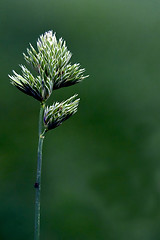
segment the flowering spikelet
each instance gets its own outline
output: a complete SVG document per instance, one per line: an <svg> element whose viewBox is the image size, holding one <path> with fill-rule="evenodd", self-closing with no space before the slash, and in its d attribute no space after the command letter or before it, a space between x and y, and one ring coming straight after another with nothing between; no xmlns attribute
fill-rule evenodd
<svg viewBox="0 0 160 240"><path fill-rule="evenodd" d="M34 77L31 72L27 68L27 67L22 65L20 66L22 71L22 76L13 71L14 76L9 76L13 85L23 92L33 97L41 102L46 101L50 96L53 90L63 87L70 86L82 81L84 78L89 77L83 75L85 69L81 69L79 63L71 64L70 60L72 55L70 51L67 48L66 43L61 37L57 42L56 36L52 31L48 31L43 35L41 35L37 42L37 51L30 43L30 48L27 49L27 55L23 54L26 62L33 67L33 69L37 72L38 76Z"/></svg>
<svg viewBox="0 0 160 240"><path fill-rule="evenodd" d="M32 96L33 97L39 101L42 102L47 99L48 99L52 92L53 84L53 82L48 78L45 79L40 77L41 76L34 77L31 73L25 66L21 65L20 65L22 72L22 76L13 71L14 75L12 76L9 75L10 79L11 79L11 83L15 86L20 90L28 95Z"/></svg>
<svg viewBox="0 0 160 240"><path fill-rule="evenodd" d="M53 104L53 105L45 108L44 115L44 123L46 131L47 131L54 128L58 127L60 125L66 120L70 117L77 112L77 110L78 104L80 99L74 99L78 96L77 95L76 93L75 95L65 101L61 102L62 103L57 102Z"/></svg>

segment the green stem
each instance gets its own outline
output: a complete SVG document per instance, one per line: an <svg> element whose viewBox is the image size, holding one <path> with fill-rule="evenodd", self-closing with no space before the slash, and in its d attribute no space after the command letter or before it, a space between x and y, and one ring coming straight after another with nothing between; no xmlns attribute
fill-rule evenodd
<svg viewBox="0 0 160 240"><path fill-rule="evenodd" d="M44 104L41 104L39 118L39 134L38 151L37 168L37 173L35 187L36 191L35 198L35 229L34 240L40 240L40 200L41 182L41 176L42 158L42 151L44 136L42 130L43 132L43 120Z"/></svg>

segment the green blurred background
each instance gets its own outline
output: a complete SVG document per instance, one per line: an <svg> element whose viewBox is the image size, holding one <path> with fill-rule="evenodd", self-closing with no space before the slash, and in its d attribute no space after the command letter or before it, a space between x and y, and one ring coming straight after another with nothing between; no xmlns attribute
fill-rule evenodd
<svg viewBox="0 0 160 240"><path fill-rule="evenodd" d="M60 127L50 132L44 142L43 161L41 220L41 240L160 240L160 234L160 1L153 0L46 0L1 0L0 19L0 62L1 66L0 123L0 240L33 240L34 210L34 186L36 170L37 138L39 103L10 85L7 75L12 73L12 69L20 72L19 64L24 63L22 52L26 52L29 41L35 46L38 36L51 29L56 32L58 38L62 36L67 42L68 47L73 54L72 63L80 62L90 76L83 83L55 91L49 102L66 99L75 93L79 94L81 100L78 113Z"/></svg>

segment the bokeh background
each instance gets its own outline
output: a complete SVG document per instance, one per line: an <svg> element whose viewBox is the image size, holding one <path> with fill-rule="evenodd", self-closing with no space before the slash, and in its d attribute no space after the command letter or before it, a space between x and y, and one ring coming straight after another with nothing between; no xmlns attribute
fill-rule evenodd
<svg viewBox="0 0 160 240"><path fill-rule="evenodd" d="M50 240L160 240L160 234L160 1L156 0L54 0L1 0L0 15L0 64L1 68L0 91L0 234L0 240L28 240L33 239L34 220L34 186L36 172L37 138L39 103L10 85L8 75L12 73L12 69L20 71L19 64L24 64L22 53L26 51L29 41L35 46L38 36L51 29L56 32L58 38L62 36L67 42L68 47L73 54L72 63L80 62L90 76L82 83L55 91L48 103L65 99L77 92L81 99L78 113L58 128L48 133L44 143L41 206L41 240Z"/></svg>

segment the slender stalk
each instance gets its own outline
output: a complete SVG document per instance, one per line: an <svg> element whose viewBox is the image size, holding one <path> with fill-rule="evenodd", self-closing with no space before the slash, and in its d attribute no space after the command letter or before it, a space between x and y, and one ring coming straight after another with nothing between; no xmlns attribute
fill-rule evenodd
<svg viewBox="0 0 160 240"><path fill-rule="evenodd" d="M41 176L42 158L42 150L44 137L43 132L43 120L44 104L41 104L40 108L39 121L39 134L38 151L37 168L37 172L36 181L34 186L36 191L35 198L35 227L34 240L40 240L40 201L41 183Z"/></svg>

